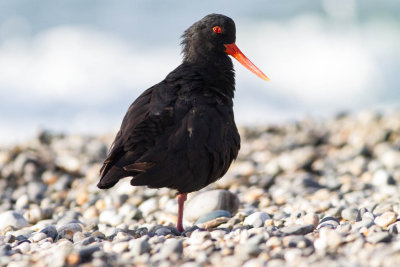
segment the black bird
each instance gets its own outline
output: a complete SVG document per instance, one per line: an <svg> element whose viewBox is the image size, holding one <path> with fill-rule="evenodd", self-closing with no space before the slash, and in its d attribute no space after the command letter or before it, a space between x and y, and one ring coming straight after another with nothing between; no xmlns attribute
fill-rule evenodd
<svg viewBox="0 0 400 267"><path fill-rule="evenodd" d="M210 14L188 28L183 35L183 62L162 81L142 93L128 109L108 155L100 171L101 178L97 186L103 190L114 186L121 178L132 176L131 185L138 186L146 185L151 188L169 187L179 192L178 202L179 206L177 229L182 232L183 205L188 193L199 190L220 178L225 174L233 160L237 157L240 146L240 138L235 124L233 110L233 100L235 88L234 69L229 54L261 78L268 81L268 77L247 59L235 44L236 32L234 21L229 17L218 14Z"/></svg>

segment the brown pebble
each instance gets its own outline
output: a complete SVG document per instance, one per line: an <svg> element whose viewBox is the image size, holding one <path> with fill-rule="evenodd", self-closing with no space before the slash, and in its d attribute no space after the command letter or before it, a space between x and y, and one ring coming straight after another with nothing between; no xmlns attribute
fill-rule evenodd
<svg viewBox="0 0 400 267"><path fill-rule="evenodd" d="M375 218L375 220L374 220L376 224L377 225L383 228L385 228L389 225L395 222L397 218L395 213L390 211L386 211L388 212L385 212L381 215Z"/></svg>
<svg viewBox="0 0 400 267"><path fill-rule="evenodd" d="M96 201L95 205L96 209L101 211L105 209L106 207L105 201L102 199L100 199Z"/></svg>
<svg viewBox="0 0 400 267"><path fill-rule="evenodd" d="M306 214L303 218L304 225L305 224L312 224L315 226L313 227L317 227L319 223L319 216L317 214L313 213L310 213Z"/></svg>
<svg viewBox="0 0 400 267"><path fill-rule="evenodd" d="M269 219L265 221L264 224L265 227L272 226L276 225L275 224L273 219Z"/></svg>
<svg viewBox="0 0 400 267"><path fill-rule="evenodd" d="M249 190L248 190L245 195L244 198L246 202L250 202L251 203L259 199L264 195L265 195L265 191L261 188L253 188Z"/></svg>
<svg viewBox="0 0 400 267"><path fill-rule="evenodd" d="M210 229L220 225L220 224L225 223L230 219L226 217L220 217L215 219L214 219L210 221L204 223L198 224L198 227L204 229Z"/></svg>
<svg viewBox="0 0 400 267"><path fill-rule="evenodd" d="M68 264L73 265L75 265L79 263L80 261L80 257L79 253L73 252L75 253L70 253L72 254L68 255L67 260Z"/></svg>
<svg viewBox="0 0 400 267"><path fill-rule="evenodd" d="M81 192L83 193L78 193L78 196L76 198L76 203L80 206L81 206L87 202L88 198L87 193L85 192Z"/></svg>

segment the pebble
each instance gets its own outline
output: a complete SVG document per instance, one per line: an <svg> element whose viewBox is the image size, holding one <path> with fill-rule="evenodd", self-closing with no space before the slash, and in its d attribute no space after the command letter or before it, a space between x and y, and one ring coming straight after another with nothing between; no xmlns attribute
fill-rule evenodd
<svg viewBox="0 0 400 267"><path fill-rule="evenodd" d="M61 238L71 239L72 240L75 233L77 232L81 232L82 230L82 228L80 224L76 223L71 223L67 224L58 228L57 230L58 234L60 237Z"/></svg>
<svg viewBox="0 0 400 267"><path fill-rule="evenodd" d="M317 214L313 213L309 213L307 214L303 217L302 218L302 222L301 220L302 224L308 225L306 224L313 224L315 228L318 226L319 222L319 218Z"/></svg>
<svg viewBox="0 0 400 267"><path fill-rule="evenodd" d="M28 197L30 201L35 202L42 198L47 189L47 185L41 182L37 182L31 181L33 182L28 183L27 190Z"/></svg>
<svg viewBox="0 0 400 267"><path fill-rule="evenodd" d="M156 199L155 198L151 198L145 201L139 206L139 210L142 212L144 217L146 217L150 214L154 212L158 209L158 204Z"/></svg>
<svg viewBox="0 0 400 267"><path fill-rule="evenodd" d="M378 169L374 174L372 180L372 184L378 187L389 185L395 185L396 183L392 176L390 175L388 171L382 169Z"/></svg>
<svg viewBox="0 0 400 267"><path fill-rule="evenodd" d="M392 239L392 235L390 233L386 232L379 232L375 233L372 233L367 236L366 240L371 243L374 244L381 242L388 242Z"/></svg>
<svg viewBox="0 0 400 267"><path fill-rule="evenodd" d="M333 229L327 228L322 228L319 232L319 238L315 240L314 245L317 250L322 251L331 251L336 249L342 244L343 240L343 239L342 235Z"/></svg>
<svg viewBox="0 0 400 267"><path fill-rule="evenodd" d="M24 194L19 197L18 198L15 204L15 206L16 210L20 210L24 209L28 206L29 202L29 198L27 194Z"/></svg>
<svg viewBox="0 0 400 267"><path fill-rule="evenodd" d="M314 229L314 225L312 224L309 224L305 225L295 225L287 226L279 230L282 232L287 235L304 235L309 233L313 231Z"/></svg>
<svg viewBox="0 0 400 267"><path fill-rule="evenodd" d="M121 216L119 216L115 210L105 210L100 213L99 220L100 223L108 224L114 226L116 226L122 223L122 219Z"/></svg>
<svg viewBox="0 0 400 267"><path fill-rule="evenodd" d="M318 227L317 225L317 229L320 229L326 227L334 229L335 228L339 225L339 221L335 218L330 216L327 216L320 221Z"/></svg>
<svg viewBox="0 0 400 267"><path fill-rule="evenodd" d="M364 214L368 212L369 212L367 208L361 208L360 210L359 208L356 219L357 222L362 220Z"/></svg>
<svg viewBox="0 0 400 267"><path fill-rule="evenodd" d="M128 250L129 244L128 242L121 242L114 244L112 248L113 251L119 254L120 254L126 250Z"/></svg>
<svg viewBox="0 0 400 267"><path fill-rule="evenodd" d="M358 209L352 208L346 208L342 210L341 215L342 218L348 221L355 221L357 218L358 213Z"/></svg>
<svg viewBox="0 0 400 267"><path fill-rule="evenodd" d="M6 211L1 213L0 216L0 230L4 230L7 226L11 226L16 229L20 229L29 225L28 221L22 216L22 214L16 211L10 210L11 211Z"/></svg>
<svg viewBox="0 0 400 267"><path fill-rule="evenodd" d="M41 232L40 232L38 233L37 233L33 235L32 236L31 238L33 242L38 242L48 237L47 236L45 233Z"/></svg>
<svg viewBox="0 0 400 267"><path fill-rule="evenodd" d="M5 244L6 243L13 243L16 239L16 237L14 235L10 234L6 236L5 236L3 240Z"/></svg>
<svg viewBox="0 0 400 267"><path fill-rule="evenodd" d="M207 222L214 220L214 219L222 217L229 218L231 217L231 213L229 211L223 210L215 210L217 211L212 211L201 216L199 218L195 223L195 225L201 224Z"/></svg>
<svg viewBox="0 0 400 267"><path fill-rule="evenodd" d="M245 225L250 225L254 227L260 227L264 226L265 221L271 219L271 218L267 213L263 212L255 212L246 217L243 223Z"/></svg>
<svg viewBox="0 0 400 267"><path fill-rule="evenodd" d="M58 235L58 232L55 226L51 225L46 227L39 231L42 233L46 234L46 236L52 238L54 241Z"/></svg>
<svg viewBox="0 0 400 267"><path fill-rule="evenodd" d="M377 217L376 217L374 221L376 225L380 226L381 227L385 228L389 225L393 223L397 220L397 217L395 213L393 212L388 211Z"/></svg>
<svg viewBox="0 0 400 267"><path fill-rule="evenodd" d="M245 244L240 246L236 246L235 250L235 254L240 256L241 257L246 257L244 258L253 257L257 257L262 251L262 250L259 245L252 242L249 242Z"/></svg>
<svg viewBox="0 0 400 267"><path fill-rule="evenodd" d="M22 243L15 248L16 250L20 250L21 253L26 253L30 251L31 247L29 242L24 242Z"/></svg>
<svg viewBox="0 0 400 267"><path fill-rule="evenodd" d="M155 232L156 235L160 235L165 236L171 234L172 234L172 230L166 227L162 227L158 229Z"/></svg>
<svg viewBox="0 0 400 267"><path fill-rule="evenodd" d="M203 223L198 224L196 225L200 227L198 228L207 229L211 229L224 224L224 223L228 222L229 218L225 217L219 217L214 219ZM229 225L226 227L231 228L233 228Z"/></svg>
<svg viewBox="0 0 400 267"><path fill-rule="evenodd" d="M81 262L85 262L90 260L95 252L100 250L101 248L100 244L96 244L96 245L89 246L81 249L79 250L78 251L79 258Z"/></svg>
<svg viewBox="0 0 400 267"><path fill-rule="evenodd" d="M162 246L160 251L158 255L156 256L162 259L165 259L175 254L179 257L180 257L183 251L183 245L181 240L175 239L167 239Z"/></svg>
<svg viewBox="0 0 400 267"><path fill-rule="evenodd" d="M74 243L77 243L84 240L86 237L82 232L78 231L79 232L75 232L73 235L72 239Z"/></svg>
<svg viewBox="0 0 400 267"><path fill-rule="evenodd" d="M138 239L136 239L129 241L129 248L133 256L138 256L150 252L151 248L147 240L142 238Z"/></svg>
<svg viewBox="0 0 400 267"><path fill-rule="evenodd" d="M312 241L305 237L300 235L291 235L289 236L285 236L282 240L282 242L285 247L289 247L304 248L312 245Z"/></svg>
<svg viewBox="0 0 400 267"><path fill-rule="evenodd" d="M0 266L175 266L304 266L348 266L396 266L398 261L399 233L400 191L396 186L400 178L400 112L382 115L368 112L363 115L344 114L320 121L308 118L303 120L272 125L241 128L242 148L234 164L223 179L198 192L190 193L185 204L184 221L185 230L182 234L176 231L177 203L174 190L130 186L129 179L123 179L114 187L108 190L99 190L96 186L101 163L114 136L92 137L78 135L42 133L36 138L7 148L0 148L0 189ZM2 221L2 216L11 216ZM13 219L21 223L10 223Z"/></svg>
<svg viewBox="0 0 400 267"><path fill-rule="evenodd" d="M191 222L194 222L203 215L210 212L220 210L224 210L228 211L232 214L236 212L238 208L239 204L239 200L237 196L229 191L225 190L213 190L209 191L201 192L189 199L185 205L184 219Z"/></svg>

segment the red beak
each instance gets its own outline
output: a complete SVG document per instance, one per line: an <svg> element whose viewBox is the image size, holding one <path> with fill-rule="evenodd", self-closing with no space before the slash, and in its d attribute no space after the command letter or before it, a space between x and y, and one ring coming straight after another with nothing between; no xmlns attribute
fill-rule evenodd
<svg viewBox="0 0 400 267"><path fill-rule="evenodd" d="M237 44L233 43L231 44L225 44L226 49L225 52L230 55L236 59L244 66L262 79L266 81L270 81L270 79L259 69L244 55L236 45Z"/></svg>

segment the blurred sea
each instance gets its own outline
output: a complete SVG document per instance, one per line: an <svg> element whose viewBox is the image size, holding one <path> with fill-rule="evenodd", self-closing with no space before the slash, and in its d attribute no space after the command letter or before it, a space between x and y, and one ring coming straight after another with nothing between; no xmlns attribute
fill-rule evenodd
<svg viewBox="0 0 400 267"><path fill-rule="evenodd" d="M60 131L98 134L117 130L127 108L140 93L161 80L180 63L180 36L187 27L209 13L220 13L230 16L235 20L237 29L237 45L259 68L271 78L271 82L266 83L235 62L237 82L235 102L235 116L239 125L292 120L305 116L324 117L343 111L355 111L367 109L378 109L385 110L400 107L400 2L396 0L355 0L291 1L287 0L223 1L156 1L122 0L118 1L48 0L36 1L26 0L0 1L0 145L18 141L32 135L40 128Z"/></svg>

